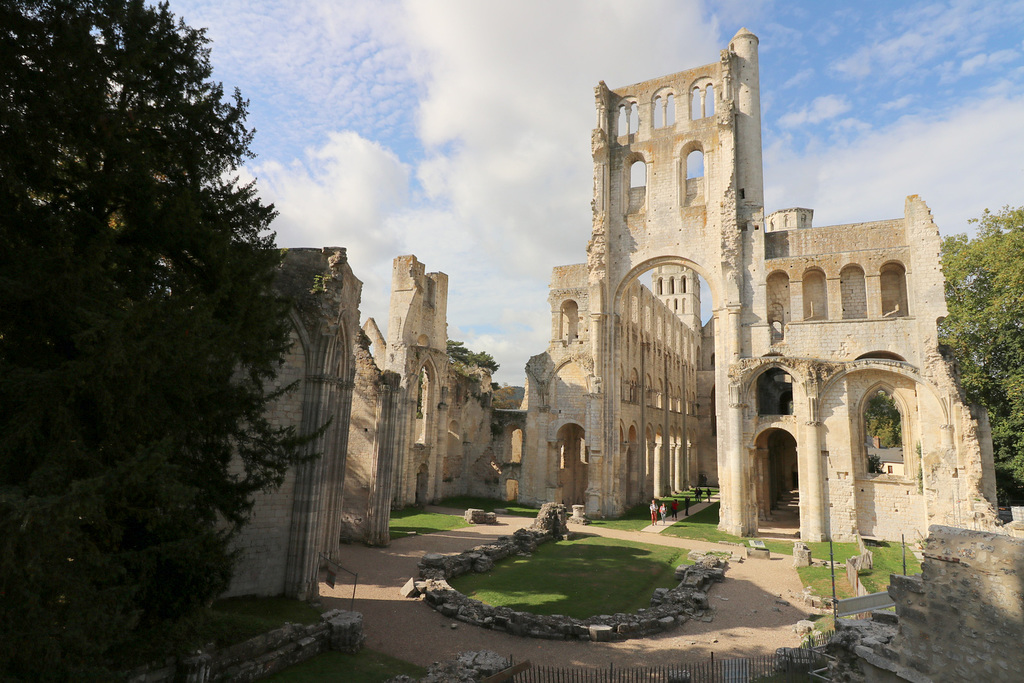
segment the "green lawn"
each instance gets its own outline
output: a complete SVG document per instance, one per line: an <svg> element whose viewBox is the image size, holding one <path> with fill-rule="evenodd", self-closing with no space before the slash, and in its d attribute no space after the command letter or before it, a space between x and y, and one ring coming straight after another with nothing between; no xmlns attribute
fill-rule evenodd
<svg viewBox="0 0 1024 683"><path fill-rule="evenodd" d="M596 519L590 520L590 525L601 527L621 530L638 531L650 525L650 520L649 503L647 504L641 504L627 510L621 517L613 519Z"/></svg>
<svg viewBox="0 0 1024 683"><path fill-rule="evenodd" d="M686 558L687 550L592 536L583 536L575 540L543 544L531 558L510 558L496 564L494 569L487 573L466 575L449 581L456 590L488 604L541 614L560 614L579 618L619 612L634 612L640 608L647 608L654 589L660 587L675 587L674 568L681 564L692 564Z"/></svg>
<svg viewBox="0 0 1024 683"><path fill-rule="evenodd" d="M599 519L591 520L591 524L600 527L631 531L638 531L651 524L650 519L649 501L630 508L620 517L612 519ZM666 502L667 512L666 521L671 521L671 501L674 499L679 501L678 519L682 519L685 507L683 499L689 497L692 504L696 504L692 490L678 494L663 496L658 500ZM710 492L717 493L718 489L711 488ZM709 490L706 486L701 490Z"/></svg>
<svg viewBox="0 0 1024 683"><path fill-rule="evenodd" d="M831 570L827 567L798 567L797 571L800 578L805 587L810 587L813 593L822 597L832 597ZM839 600L855 596L853 590L846 578L845 569L836 567L835 574L836 595Z"/></svg>
<svg viewBox="0 0 1024 683"><path fill-rule="evenodd" d="M422 534L436 533L470 526L461 516L422 512L420 508L411 507L396 511L392 511L390 519L389 530L392 539L405 537L411 533Z"/></svg>
<svg viewBox="0 0 1024 683"><path fill-rule="evenodd" d="M521 505L513 501L504 501L486 498L469 496L457 496L444 499L437 503L437 506L464 510L471 508L482 509L489 512L498 509L506 509L510 515L535 518L539 512L537 508Z"/></svg>
<svg viewBox="0 0 1024 683"><path fill-rule="evenodd" d="M402 674L418 679L426 675L426 669L404 661L370 650L364 649L355 655L336 652L327 652L278 673L263 680L273 683L305 683L309 682L342 683L381 683Z"/></svg>
<svg viewBox="0 0 1024 683"><path fill-rule="evenodd" d="M902 553L902 547L900 543L894 542L877 541L868 544L868 548L873 554L873 570L861 571L859 578L867 590L871 593L884 591L890 583L890 574L903 574ZM906 571L908 575L921 574L921 567L920 563L908 547L906 554Z"/></svg>

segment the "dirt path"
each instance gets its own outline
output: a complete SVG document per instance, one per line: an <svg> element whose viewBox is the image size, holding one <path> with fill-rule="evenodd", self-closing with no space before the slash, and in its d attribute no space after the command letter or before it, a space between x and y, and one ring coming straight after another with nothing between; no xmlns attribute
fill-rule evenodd
<svg viewBox="0 0 1024 683"><path fill-rule="evenodd" d="M417 575L417 563L425 552L457 553L533 523L529 517L500 516L498 525L480 526L394 540L388 548L370 548L358 545L344 547L340 562L359 576L354 609L363 613L367 647L423 666L451 658L460 651L487 649L544 665L600 667L614 661L615 665L665 664L716 657L741 657L772 653L778 647L799 645L799 639L791 628L810 613L792 599L803 589L789 556L730 564L724 583L715 585L708 594L714 613L711 623L693 620L668 633L644 639L612 643L536 640L480 628L446 618L417 600L403 599L398 591L409 578ZM723 550L718 544L635 531L621 531L591 526L570 526L571 530L645 543L702 550ZM321 584L326 609L349 609L353 585L340 583L333 590Z"/></svg>

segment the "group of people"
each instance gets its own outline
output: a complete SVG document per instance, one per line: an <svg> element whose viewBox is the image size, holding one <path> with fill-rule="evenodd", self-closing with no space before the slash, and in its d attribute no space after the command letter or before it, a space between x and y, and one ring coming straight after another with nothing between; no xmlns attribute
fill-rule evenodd
<svg viewBox="0 0 1024 683"><path fill-rule="evenodd" d="M670 513L673 520L678 518L679 503L678 499L673 498L667 507L665 501L652 500L649 507L651 516L651 522L653 526L659 523L659 516L661 524L665 524L666 517ZM699 487L694 489L695 502L700 502L703 495L709 503L711 499L711 489L703 490ZM687 495L684 499L684 516L689 516L689 511L690 499Z"/></svg>

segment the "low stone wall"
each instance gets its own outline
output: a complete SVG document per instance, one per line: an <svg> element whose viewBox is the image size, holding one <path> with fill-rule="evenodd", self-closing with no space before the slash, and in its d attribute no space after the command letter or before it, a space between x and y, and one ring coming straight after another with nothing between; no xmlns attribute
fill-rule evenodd
<svg viewBox="0 0 1024 683"><path fill-rule="evenodd" d="M361 613L333 610L323 614L320 623L311 625L289 624L233 646L180 659L173 658L128 672L125 677L126 683L172 683L176 681L191 683L211 683L217 681L247 682L261 679L328 650L355 653L361 649L365 639Z"/></svg>
<svg viewBox="0 0 1024 683"><path fill-rule="evenodd" d="M459 554L447 556L430 553L424 555L419 564L420 581L412 581L401 592L408 597L422 597L427 604L445 616L485 628L504 631L514 635L555 640L588 640L601 642L637 638L669 630L693 618L711 621L707 599L707 589L712 583L724 580L723 559L709 554L689 558L698 564L691 566L683 565L676 569L677 588L658 588L651 599L651 607L632 614L597 615L583 620L561 615L541 615L488 605L459 593L448 584L449 579L471 572L486 572L492 568L495 562L510 556L532 554L539 544L552 540L551 532L523 528L510 536L499 537L493 543L479 546Z"/></svg>

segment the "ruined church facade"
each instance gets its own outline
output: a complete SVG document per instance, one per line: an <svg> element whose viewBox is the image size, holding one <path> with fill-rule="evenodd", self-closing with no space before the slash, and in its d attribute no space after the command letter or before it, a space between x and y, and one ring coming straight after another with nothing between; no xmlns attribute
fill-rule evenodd
<svg viewBox="0 0 1024 683"><path fill-rule="evenodd" d="M518 487L521 501L583 503L589 515L613 516L649 498L703 483L721 488L720 529L738 535L754 535L784 490L798 492L800 536L805 540L850 539L856 534L886 538L924 534L930 524L991 527L995 491L990 437L985 416L965 405L953 365L939 350L936 327L946 312L938 230L924 201L908 196L902 218L816 228L809 208L764 211L757 38L745 29L735 35L716 63L613 90L600 83L595 90L597 122L591 137L594 170L593 227L585 264L555 268L550 289L552 328L550 347L527 363L527 447ZM900 412L903 464L893 473L872 471L863 417L868 402L880 393ZM705 283L712 319L701 324L699 278Z"/></svg>

